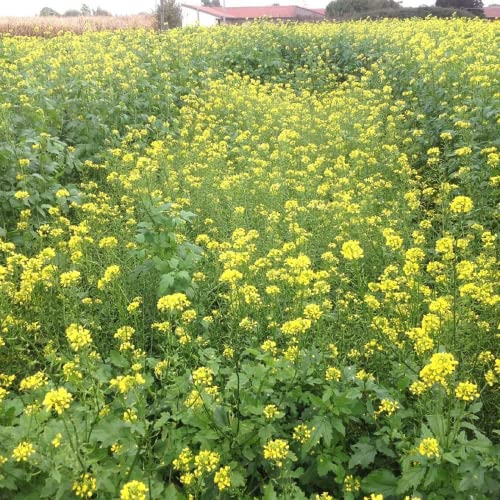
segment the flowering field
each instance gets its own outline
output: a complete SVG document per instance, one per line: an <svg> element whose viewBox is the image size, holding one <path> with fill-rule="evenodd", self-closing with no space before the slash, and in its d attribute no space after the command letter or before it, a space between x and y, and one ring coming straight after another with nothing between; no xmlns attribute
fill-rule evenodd
<svg viewBox="0 0 500 500"><path fill-rule="evenodd" d="M0 498L197 499L491 499L500 488L499 399L500 366L499 329L498 207L500 179L498 23L455 19L282 25L264 23L214 29L173 30L161 36L147 31L101 32L43 38L2 37L0 48Z"/></svg>

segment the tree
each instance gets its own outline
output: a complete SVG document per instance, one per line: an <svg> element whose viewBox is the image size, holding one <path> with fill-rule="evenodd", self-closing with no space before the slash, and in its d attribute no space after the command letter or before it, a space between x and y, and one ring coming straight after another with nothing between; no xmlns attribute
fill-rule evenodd
<svg viewBox="0 0 500 500"><path fill-rule="evenodd" d="M182 13L180 5L174 0L161 0L156 13L157 20L160 31L163 31L165 28L170 29L182 26Z"/></svg>
<svg viewBox="0 0 500 500"><path fill-rule="evenodd" d="M326 10L326 18L339 18L351 15L355 13L371 11L371 10L388 9L396 9L400 8L400 4L394 0L334 0L327 5Z"/></svg>
<svg viewBox="0 0 500 500"><path fill-rule="evenodd" d="M482 0L436 0L436 7L449 8L472 9L483 9L483 4Z"/></svg>
<svg viewBox="0 0 500 500"><path fill-rule="evenodd" d="M93 12L93 15L96 16L112 16L112 14L108 11L104 9L103 9L98 6Z"/></svg>
<svg viewBox="0 0 500 500"><path fill-rule="evenodd" d="M81 14L82 13L78 10L74 9L70 9L70 10L65 11L63 15L65 17L79 17Z"/></svg>
<svg viewBox="0 0 500 500"><path fill-rule="evenodd" d="M80 11L80 12L82 16L91 16L92 14L92 12L89 6L85 4L82 4Z"/></svg>
<svg viewBox="0 0 500 500"><path fill-rule="evenodd" d="M45 7L43 8L42 8L39 15L42 17L55 17L59 16L59 13L53 9L49 7Z"/></svg>
<svg viewBox="0 0 500 500"><path fill-rule="evenodd" d="M221 7L220 0L201 0L203 5L205 6L212 7Z"/></svg>

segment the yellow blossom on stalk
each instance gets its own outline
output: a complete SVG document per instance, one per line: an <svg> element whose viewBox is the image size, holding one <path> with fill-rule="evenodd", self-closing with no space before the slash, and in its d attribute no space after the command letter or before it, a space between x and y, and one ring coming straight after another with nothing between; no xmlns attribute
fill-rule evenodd
<svg viewBox="0 0 500 500"><path fill-rule="evenodd" d="M213 382L214 372L209 368L205 367L201 367L195 370L194 370L192 375L194 384L202 386L211 386Z"/></svg>
<svg viewBox="0 0 500 500"><path fill-rule="evenodd" d="M341 377L341 372L338 368L334 367L328 367L325 373L325 379L328 381L339 381Z"/></svg>
<svg viewBox="0 0 500 500"><path fill-rule="evenodd" d="M310 429L307 425L303 424L299 424L294 428L293 433L293 438L294 440L300 442L298 443L305 444L310 438L312 433L315 429L314 427Z"/></svg>
<svg viewBox="0 0 500 500"><path fill-rule="evenodd" d="M90 345L92 341L92 338L89 330L79 325L73 323L66 328L66 336L71 346L74 351L78 351Z"/></svg>
<svg viewBox="0 0 500 500"><path fill-rule="evenodd" d="M110 380L110 387L115 388L122 394L126 394L127 393L134 388L145 383L145 380L141 373L137 373L133 375L120 375Z"/></svg>
<svg viewBox="0 0 500 500"><path fill-rule="evenodd" d="M8 391L2 387L0 387L0 402L2 402L9 393L9 391Z"/></svg>
<svg viewBox="0 0 500 500"><path fill-rule="evenodd" d="M137 413L135 409L130 409L130 408L125 410L122 416L123 421L127 423L133 423L137 421L138 417Z"/></svg>
<svg viewBox="0 0 500 500"><path fill-rule="evenodd" d="M26 462L31 455L35 453L35 449L32 443L25 441L19 444L12 452L12 458L17 462L22 462L20 461Z"/></svg>
<svg viewBox="0 0 500 500"><path fill-rule="evenodd" d="M361 484L358 478L353 476L354 475L347 475L344 479L344 488L346 492L358 492L360 489Z"/></svg>
<svg viewBox="0 0 500 500"><path fill-rule="evenodd" d="M430 387L435 384L439 384L446 388L448 384L447 378L454 372L458 363L451 353L437 353L432 355L430 362L420 370L419 377L422 382L428 387Z"/></svg>
<svg viewBox="0 0 500 500"><path fill-rule="evenodd" d="M223 491L231 486L231 482L229 474L230 472L230 466L226 466L221 468L214 474L214 484L218 487L219 491Z"/></svg>
<svg viewBox="0 0 500 500"><path fill-rule="evenodd" d="M48 411L53 410L58 414L62 414L64 410L68 409L73 398L72 394L64 388L60 386L60 388L49 391L44 397L43 404Z"/></svg>
<svg viewBox="0 0 500 500"><path fill-rule="evenodd" d="M51 443L54 448L58 448L60 446L62 439L62 435L61 433L57 433L53 440L52 439Z"/></svg>
<svg viewBox="0 0 500 500"><path fill-rule="evenodd" d="M108 284L121 274L121 268L117 265L109 265L106 269L102 278L99 279L97 286L99 290L105 289Z"/></svg>
<svg viewBox="0 0 500 500"><path fill-rule="evenodd" d="M109 237L105 237L100 240L98 244L99 248L113 248L117 246L118 245L118 241L116 237L111 236Z"/></svg>
<svg viewBox="0 0 500 500"><path fill-rule="evenodd" d="M343 243L341 252L344 258L348 260L357 260L363 258L364 252L358 240L350 240L344 243Z"/></svg>
<svg viewBox="0 0 500 500"><path fill-rule="evenodd" d="M84 498L90 498L96 493L97 489L97 482L95 478L89 473L81 474L80 478L74 482L72 486L72 490L77 497Z"/></svg>
<svg viewBox="0 0 500 500"><path fill-rule="evenodd" d="M381 414L385 413L390 416L391 415L397 411L400 407L399 403L396 401L394 401L386 399L382 399L378 409L374 414L375 418L378 418Z"/></svg>
<svg viewBox="0 0 500 500"><path fill-rule="evenodd" d="M30 196L29 192L25 191L17 191L14 195L15 198L19 200L23 201L29 198Z"/></svg>
<svg viewBox="0 0 500 500"><path fill-rule="evenodd" d="M291 320L284 323L281 327L281 331L286 334L294 336L304 333L311 328L312 323L310 319L302 318L296 318L298 319Z"/></svg>
<svg viewBox="0 0 500 500"><path fill-rule="evenodd" d="M226 269L221 275L219 279L219 281L233 285L238 281L239 281L243 278L243 274L240 271L232 269Z"/></svg>
<svg viewBox="0 0 500 500"><path fill-rule="evenodd" d="M136 312L139 308L143 301L142 297L135 297L129 305L128 303L127 310L130 314L131 314Z"/></svg>
<svg viewBox="0 0 500 500"><path fill-rule="evenodd" d="M61 274L60 277L60 283L63 288L66 288L75 284L79 282L81 275L81 274L78 270L75 270L67 272Z"/></svg>
<svg viewBox="0 0 500 500"><path fill-rule="evenodd" d="M323 314L320 306L316 304L309 304L305 306L304 311L304 316L312 321L316 321L320 319L322 315Z"/></svg>
<svg viewBox="0 0 500 500"><path fill-rule="evenodd" d="M201 477L205 473L210 473L216 469L220 462L220 456L217 452L213 452L208 450L202 450L195 456L194 460L195 468L194 473L195 477Z"/></svg>
<svg viewBox="0 0 500 500"><path fill-rule="evenodd" d="M174 459L172 463L175 470L180 471L190 471L191 464L194 459L194 457L191 451L187 446L181 452L178 458Z"/></svg>
<svg viewBox="0 0 500 500"><path fill-rule="evenodd" d="M187 297L184 293L176 293L168 295L162 297L158 300L157 307L160 312L181 312L190 306L190 302Z"/></svg>
<svg viewBox="0 0 500 500"><path fill-rule="evenodd" d="M232 359L234 356L235 351L234 350L233 348L227 345L225 347L224 345L223 356L228 359Z"/></svg>
<svg viewBox="0 0 500 500"><path fill-rule="evenodd" d="M474 383L467 381L465 382L460 382L457 386L455 390L455 394L456 398L464 401L468 402L472 401L480 396L478 390L478 386Z"/></svg>
<svg viewBox="0 0 500 500"><path fill-rule="evenodd" d="M384 500L384 496L381 494L375 494L373 493L369 495L371 496L364 496L364 500Z"/></svg>
<svg viewBox="0 0 500 500"><path fill-rule="evenodd" d="M334 500L334 497L327 493L328 492L323 492L323 493L315 495L315 500Z"/></svg>
<svg viewBox="0 0 500 500"><path fill-rule="evenodd" d="M267 442L263 449L263 454L265 459L271 462L278 467L283 467L283 461L287 458L289 451L289 445L287 441L283 439L275 439Z"/></svg>
<svg viewBox="0 0 500 500"><path fill-rule="evenodd" d="M268 404L270 405L266 405L263 410L263 413L266 419L271 419L275 416L278 411L278 407L277 406L273 404Z"/></svg>
<svg viewBox="0 0 500 500"><path fill-rule="evenodd" d="M434 438L424 438L419 445L417 449L418 453L423 456L429 458L440 458L440 453L439 442Z"/></svg>
<svg viewBox="0 0 500 500"><path fill-rule="evenodd" d="M473 203L470 197L464 196L456 196L450 204L450 211L454 213L459 213L463 214L467 213L471 211L473 207Z"/></svg>
<svg viewBox="0 0 500 500"><path fill-rule="evenodd" d="M48 383L48 378L46 374L42 372L38 372L33 375L25 377L20 384L20 388L22 391L35 390L40 388L44 386Z"/></svg>
<svg viewBox="0 0 500 500"><path fill-rule="evenodd" d="M120 500L146 500L148 489L146 485L142 482L137 480L133 480L126 483L122 488L120 492Z"/></svg>

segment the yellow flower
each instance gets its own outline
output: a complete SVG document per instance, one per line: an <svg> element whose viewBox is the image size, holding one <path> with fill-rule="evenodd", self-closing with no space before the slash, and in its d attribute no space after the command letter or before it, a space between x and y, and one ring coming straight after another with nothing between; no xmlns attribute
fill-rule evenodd
<svg viewBox="0 0 500 500"><path fill-rule="evenodd" d="M79 325L75 324L72 324L67 327L66 332L66 336L73 350L78 351L90 345L92 341L90 331Z"/></svg>
<svg viewBox="0 0 500 500"><path fill-rule="evenodd" d="M263 449L263 454L265 459L268 460L278 467L283 467L283 461L287 458L289 451L289 445L287 441L283 439L275 439L267 442Z"/></svg>
<svg viewBox="0 0 500 500"><path fill-rule="evenodd" d="M35 453L35 449L32 443L24 441L19 444L12 452L12 457L16 462L27 461L29 457Z"/></svg>
<svg viewBox="0 0 500 500"><path fill-rule="evenodd" d="M134 480L126 483L122 488L120 494L120 500L146 500L148 489L146 485L140 481Z"/></svg>
<svg viewBox="0 0 500 500"><path fill-rule="evenodd" d="M207 450L201 450L198 455L194 458L195 468L194 473L196 477L201 477L205 473L209 473L216 469L219 464L220 460L220 456L218 453Z"/></svg>
<svg viewBox="0 0 500 500"><path fill-rule="evenodd" d="M81 274L79 271L75 270L67 272L61 273L60 278L60 283L63 288L66 288L75 284L80 280Z"/></svg>
<svg viewBox="0 0 500 500"><path fill-rule="evenodd" d="M97 489L97 482L95 478L89 473L81 474L80 478L73 483L72 489L76 496L82 498L90 498L96 493Z"/></svg>
<svg viewBox="0 0 500 500"><path fill-rule="evenodd" d="M14 195L15 198L19 200L23 201L29 198L30 196L29 192L25 191L17 191Z"/></svg>
<svg viewBox="0 0 500 500"><path fill-rule="evenodd" d="M221 468L214 474L214 483L218 486L219 491L223 491L231 486L231 482L229 474L230 472L230 466L226 466Z"/></svg>
<svg viewBox="0 0 500 500"><path fill-rule="evenodd" d="M167 295L162 297L158 300L157 307L160 312L174 312L176 311L181 312L185 310L191 304L187 297L184 293L173 293L175 294Z"/></svg>
<svg viewBox="0 0 500 500"><path fill-rule="evenodd" d="M423 456L429 458L439 458L440 454L439 442L434 438L424 438L419 445L417 449L418 453Z"/></svg>
<svg viewBox="0 0 500 500"><path fill-rule="evenodd" d="M358 478L353 476L354 475L347 475L344 479L344 487L346 492L358 492L361 486L360 482Z"/></svg>
<svg viewBox="0 0 500 500"><path fill-rule="evenodd" d="M467 381L465 382L460 382L457 386L455 390L455 394L456 398L464 401L468 402L472 401L480 396L478 390L478 386L474 383Z"/></svg>
<svg viewBox="0 0 500 500"><path fill-rule="evenodd" d="M211 386L213 381L214 374L213 371L209 368L204 367L200 367L194 371L192 375L194 384L202 386Z"/></svg>
<svg viewBox="0 0 500 500"><path fill-rule="evenodd" d="M58 415L62 414L65 409L68 409L73 398L72 394L64 388L60 386L60 388L49 391L45 396L43 403L47 411L54 410Z"/></svg>
<svg viewBox="0 0 500 500"><path fill-rule="evenodd" d="M473 203L470 197L464 196L456 196L450 204L450 211L454 213L460 213L464 214L470 212L473 207Z"/></svg>
<svg viewBox="0 0 500 500"><path fill-rule="evenodd" d="M341 372L338 368L334 367L328 367L325 374L325 379L328 381L339 381L341 377Z"/></svg>
<svg viewBox="0 0 500 500"><path fill-rule="evenodd" d="M58 433L51 442L51 443L54 448L58 448L60 446L62 439L62 434L60 433Z"/></svg>
<svg viewBox="0 0 500 500"><path fill-rule="evenodd" d="M385 413L390 416L391 415L397 410L401 407L397 401L388 400L386 399L382 399L378 409L375 413L375 419L383 413Z"/></svg>
<svg viewBox="0 0 500 500"><path fill-rule="evenodd" d="M363 258L364 252L358 240L350 240L344 243L343 243L341 252L344 258L348 260L357 260Z"/></svg>
<svg viewBox="0 0 500 500"><path fill-rule="evenodd" d="M266 405L263 410L263 413L266 419L271 419L275 416L278 411L278 407L277 406L273 404L268 404L270 405Z"/></svg>
<svg viewBox="0 0 500 500"><path fill-rule="evenodd" d="M38 372L33 375L25 377L20 384L20 389L24 391L33 390L39 389L44 386L48 383L48 378L46 374L42 372Z"/></svg>
<svg viewBox="0 0 500 500"><path fill-rule="evenodd" d="M299 424L294 428L293 433L293 439L297 441L302 444L305 444L310 438L312 433L315 429L313 428L309 428L307 425L303 424Z"/></svg>

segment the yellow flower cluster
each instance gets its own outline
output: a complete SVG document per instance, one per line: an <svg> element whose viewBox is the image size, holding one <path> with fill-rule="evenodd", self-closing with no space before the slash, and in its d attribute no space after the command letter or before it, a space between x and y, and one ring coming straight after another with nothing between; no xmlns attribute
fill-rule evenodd
<svg viewBox="0 0 500 500"><path fill-rule="evenodd" d="M146 500L148 489L146 485L141 481L133 480L126 483L122 488L120 492L120 500Z"/></svg>
<svg viewBox="0 0 500 500"><path fill-rule="evenodd" d="M80 476L80 478L74 482L72 486L72 490L78 498L92 498L97 490L97 482L95 478L89 473L85 473Z"/></svg>
<svg viewBox="0 0 500 500"><path fill-rule="evenodd" d="M73 398L72 394L68 390L63 387L49 391L44 397L43 404L48 411L54 410L58 415L62 414L64 410L68 409Z"/></svg>
<svg viewBox="0 0 500 500"><path fill-rule="evenodd" d="M283 466L283 461L287 458L289 451L289 445L287 441L283 439L275 439L267 442L263 449L263 454L264 458L280 468Z"/></svg>

